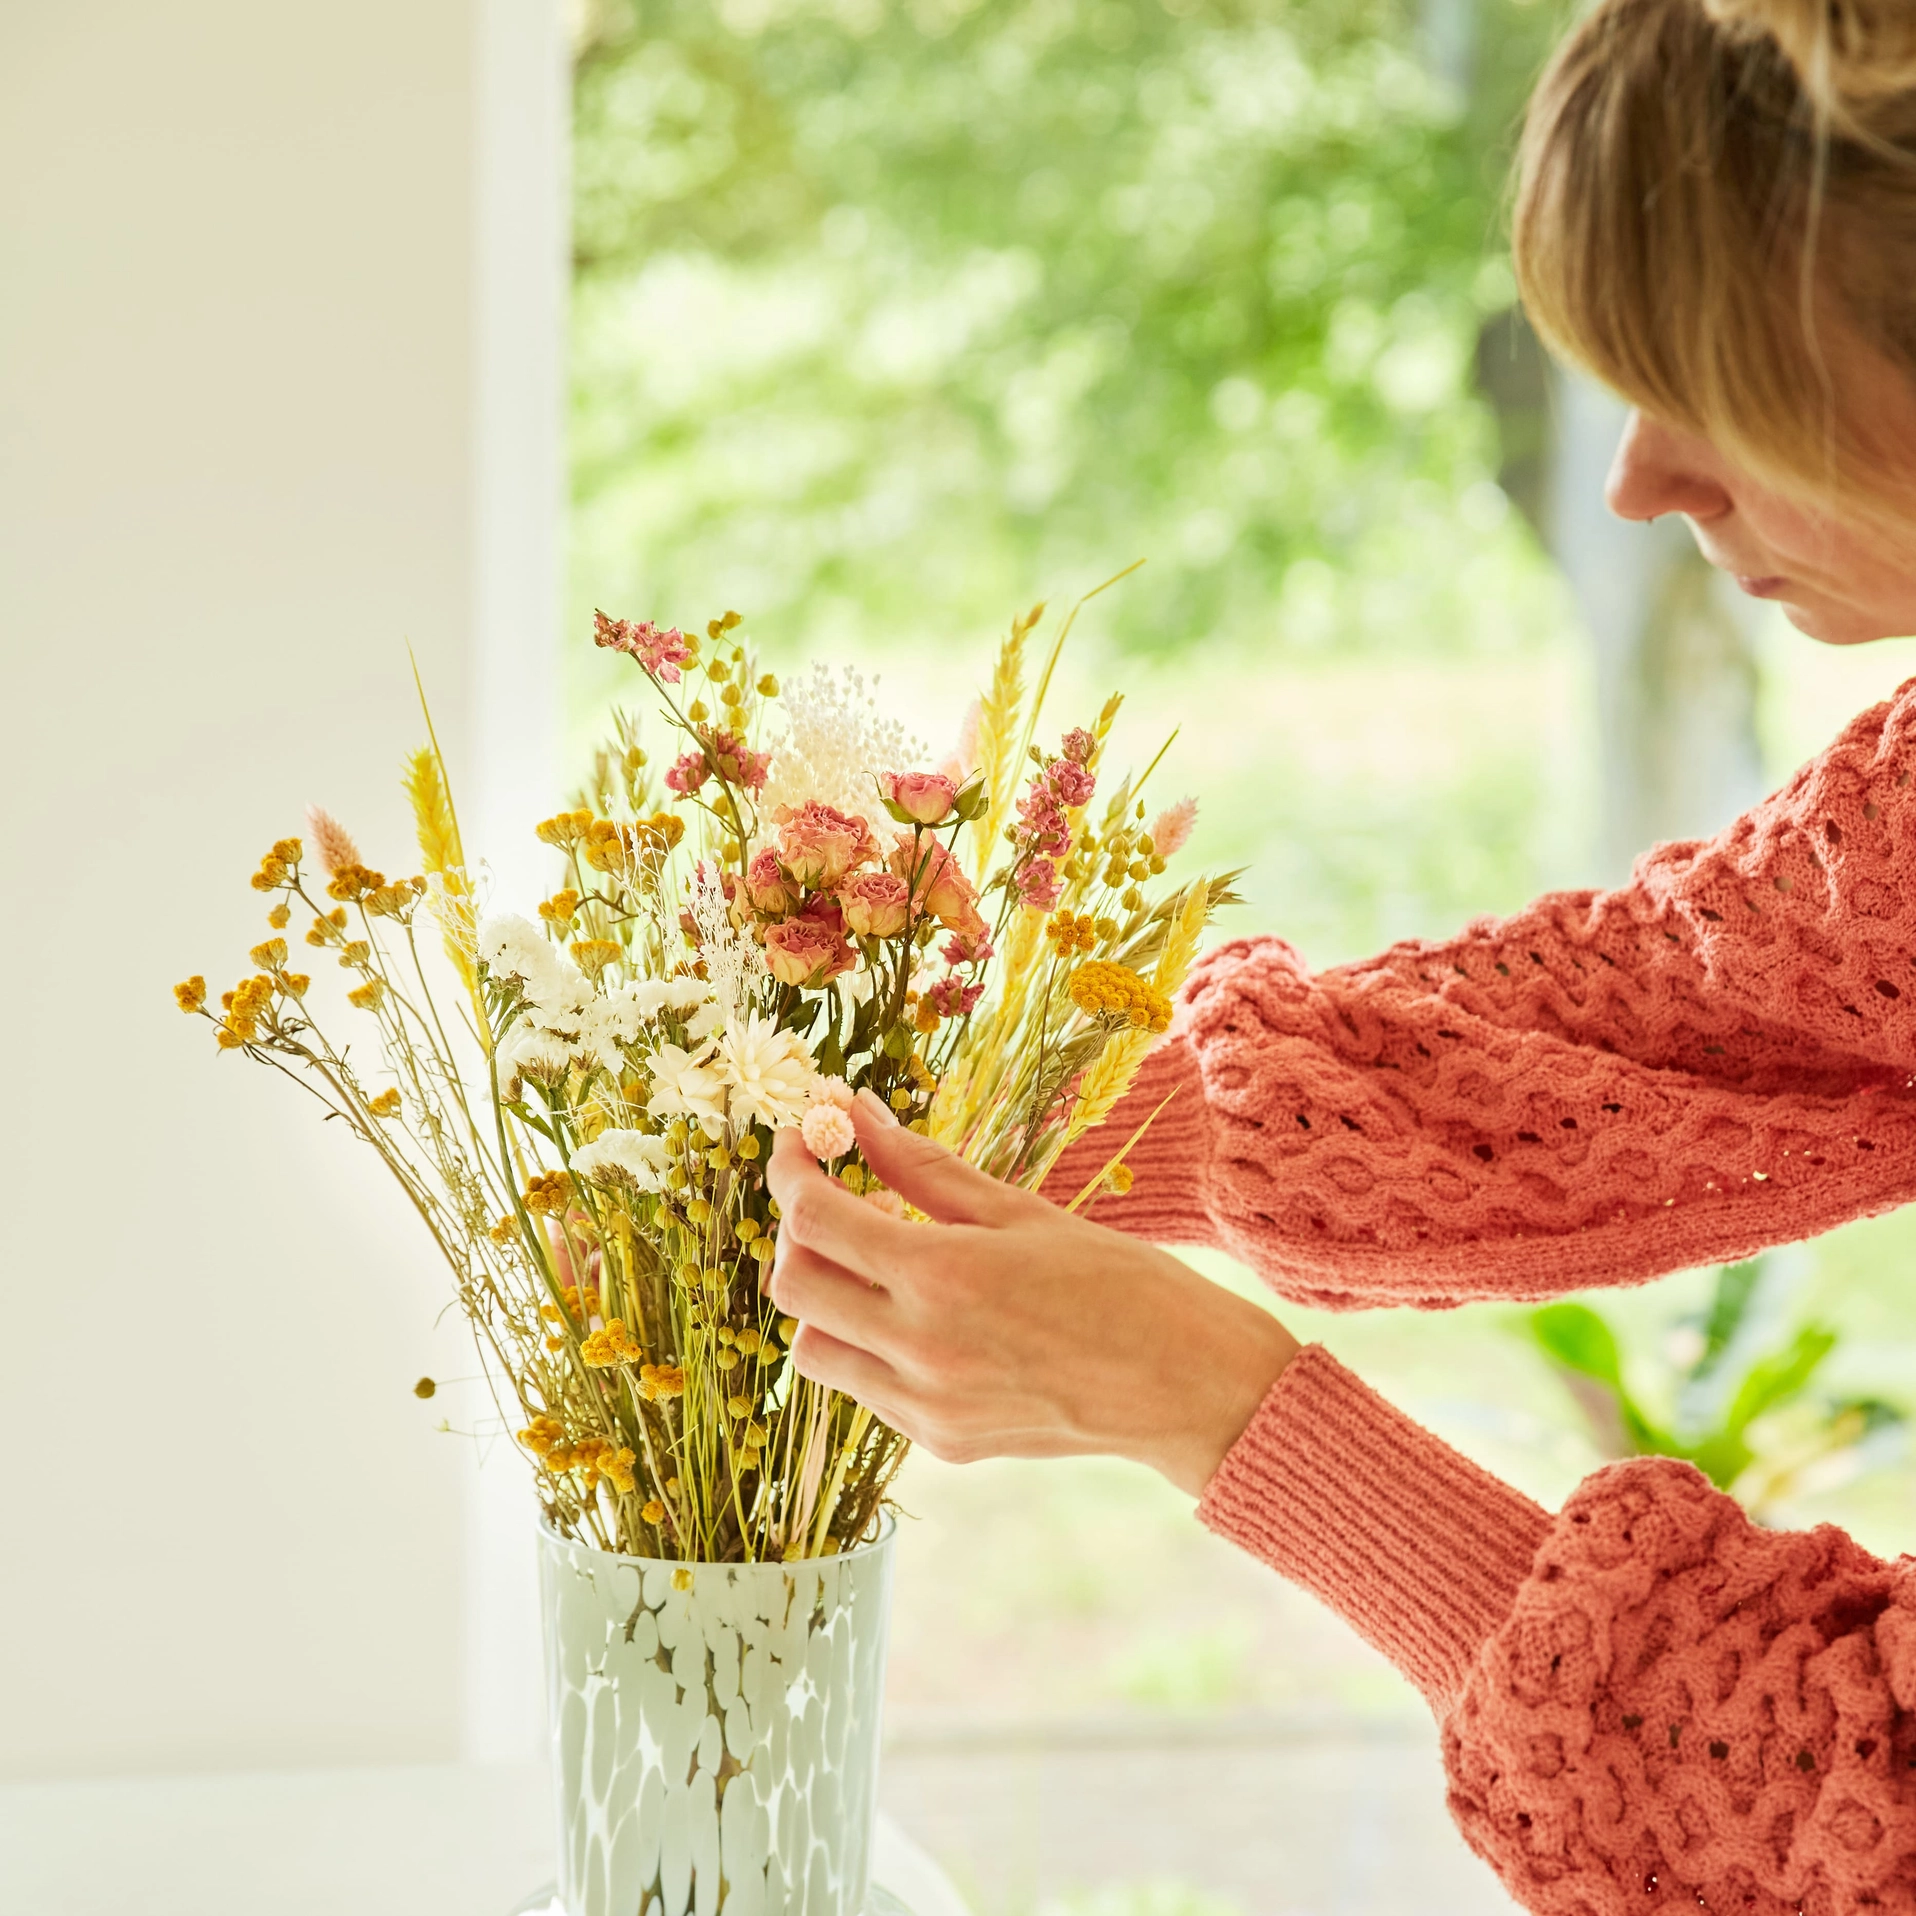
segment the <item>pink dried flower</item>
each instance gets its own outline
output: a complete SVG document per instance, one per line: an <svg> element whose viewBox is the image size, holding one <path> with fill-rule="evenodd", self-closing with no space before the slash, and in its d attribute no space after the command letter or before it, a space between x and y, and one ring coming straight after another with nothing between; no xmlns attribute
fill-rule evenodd
<svg viewBox="0 0 1916 1916"><path fill-rule="evenodd" d="M1065 759L1081 768L1088 766L1097 749L1097 742L1094 734L1083 728L1075 728L1065 734L1060 747Z"/></svg>
<svg viewBox="0 0 1916 1916"><path fill-rule="evenodd" d="M801 1134L808 1149L823 1162L834 1159L850 1151L856 1143L855 1129L849 1113L834 1103L816 1103L807 1110L801 1122Z"/></svg>
<svg viewBox="0 0 1916 1916"><path fill-rule="evenodd" d="M956 977L947 977L932 985L926 994L928 1000L942 1017L955 1018L969 1014L980 1000L985 989L982 983L968 984Z"/></svg>
<svg viewBox="0 0 1916 1916"><path fill-rule="evenodd" d="M814 1103L831 1104L847 1113L853 1108L856 1094L852 1086L842 1077L819 1076L812 1084L810 1096Z"/></svg>
<svg viewBox="0 0 1916 1916"><path fill-rule="evenodd" d="M796 908L799 902L799 893L785 878L774 851L768 847L758 852L751 860L746 873L746 888L754 909L762 915L773 918L783 917Z"/></svg>
<svg viewBox="0 0 1916 1916"><path fill-rule="evenodd" d="M664 777L664 783L671 790L682 795L688 795L697 791L710 775L711 769L703 750L694 750L681 755Z"/></svg>
<svg viewBox="0 0 1916 1916"><path fill-rule="evenodd" d="M1022 901L1028 908L1048 912L1055 909L1063 890L1056 865L1049 859L1033 858L1019 871L1016 883Z"/></svg>
<svg viewBox="0 0 1916 1916"><path fill-rule="evenodd" d="M903 1218L905 1211L904 1201L898 1193L889 1189L869 1187L861 1194L865 1203L893 1218Z"/></svg>
<svg viewBox="0 0 1916 1916"><path fill-rule="evenodd" d="M766 934L764 949L767 966L781 983L815 988L851 968L856 956L844 937L842 913L827 899L814 899L804 912L772 927Z"/></svg>
<svg viewBox="0 0 1916 1916"><path fill-rule="evenodd" d="M1197 800L1193 797L1185 797L1162 811L1153 819L1148 832L1155 853L1168 859L1183 849L1191 835L1197 813Z"/></svg>
<svg viewBox="0 0 1916 1916"><path fill-rule="evenodd" d="M307 829L322 867L330 878L342 869L362 863L356 844L345 828L321 807L310 803L306 809Z"/></svg>
<svg viewBox="0 0 1916 1916"><path fill-rule="evenodd" d="M880 787L886 800L900 808L916 823L928 826L938 824L950 815L959 788L955 780L940 773L910 772L881 774Z"/></svg>
<svg viewBox="0 0 1916 1916"><path fill-rule="evenodd" d="M982 933L974 935L955 933L942 948L941 955L947 964L954 967L963 965L981 966L996 954L988 936Z"/></svg>
<svg viewBox="0 0 1916 1916"><path fill-rule="evenodd" d="M1054 762L1049 771L1050 786L1060 803L1069 809L1078 809L1087 804L1096 790L1095 776L1083 766L1066 757Z"/></svg>
<svg viewBox="0 0 1916 1916"><path fill-rule="evenodd" d="M594 611L594 641L597 646L620 651L637 660L647 672L664 683L678 683L681 676L680 668L692 656L683 634L675 628L662 631L652 622L634 622L611 619L601 611Z"/></svg>
<svg viewBox="0 0 1916 1916"><path fill-rule="evenodd" d="M1022 837L1028 848L1049 856L1061 856L1069 846L1069 827L1065 812L1048 781L1041 775L1019 804L1018 810L1023 823Z"/></svg>
<svg viewBox="0 0 1916 1916"><path fill-rule="evenodd" d="M751 751L740 737L729 732L719 730L706 738L707 756L725 780L755 793L765 785L771 761L771 754Z"/></svg>
<svg viewBox="0 0 1916 1916"><path fill-rule="evenodd" d="M892 871L912 885L918 910L931 912L947 929L973 936L983 936L988 929L977 907L975 889L947 848L936 840L918 840L900 835L890 862Z"/></svg>
<svg viewBox="0 0 1916 1916"><path fill-rule="evenodd" d="M858 936L884 938L903 932L909 917L910 897L904 880L889 872L861 872L844 881L836 894L849 929Z"/></svg>
<svg viewBox="0 0 1916 1916"><path fill-rule="evenodd" d="M863 817L845 814L819 801L810 800L799 806L780 808L777 853L782 867L794 882L809 889L824 890L838 883L846 874L877 856L879 848Z"/></svg>

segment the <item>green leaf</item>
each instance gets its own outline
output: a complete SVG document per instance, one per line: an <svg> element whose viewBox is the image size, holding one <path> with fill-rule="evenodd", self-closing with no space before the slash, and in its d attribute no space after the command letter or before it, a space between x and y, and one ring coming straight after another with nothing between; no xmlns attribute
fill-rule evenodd
<svg viewBox="0 0 1916 1916"><path fill-rule="evenodd" d="M1798 1397L1837 1341L1836 1333L1824 1325L1805 1326L1786 1350L1757 1360L1746 1375L1724 1420L1723 1429L1737 1436L1757 1417Z"/></svg>

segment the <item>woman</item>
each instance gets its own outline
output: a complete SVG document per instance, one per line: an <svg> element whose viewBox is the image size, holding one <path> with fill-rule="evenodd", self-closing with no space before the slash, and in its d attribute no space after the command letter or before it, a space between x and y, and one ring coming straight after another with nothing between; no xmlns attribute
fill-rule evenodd
<svg viewBox="0 0 1916 1916"><path fill-rule="evenodd" d="M1536 1297L1740 1256L1916 1197L1916 682L1715 841L1658 847L1621 891L1547 896L1513 918L1314 976L1276 939L1236 941L1213 953L1187 990L1179 1024L1104 1135L1119 1138L1176 1089L1133 1157L1138 1188L1087 1222L983 1178L871 1106L857 1118L867 1160L935 1222L908 1226L856 1201L783 1137L773 1171L785 1217L772 1294L799 1319L798 1368L852 1392L942 1457L1111 1452L1144 1461L1197 1496L1202 1519L1338 1609L1421 1685L1442 1721L1451 1805L1467 1837L1529 1908L1575 1916L1676 1905L1742 1912L1916 1910L1916 1559L1884 1565L1838 1532L1763 1533L1687 1464L1644 1458L1598 1471L1554 1518L1417 1428L1336 1363L1153 1246L1212 1242L1258 1267L1283 1296L1331 1307ZM1524 136L1514 249L1527 307L1541 330L1638 406L1610 478L1611 505L1630 519L1684 513L1707 557L1832 644L1916 632L1916 0L1600 0L1540 81ZM1111 1148L1091 1136L1057 1175L1075 1191Z"/></svg>

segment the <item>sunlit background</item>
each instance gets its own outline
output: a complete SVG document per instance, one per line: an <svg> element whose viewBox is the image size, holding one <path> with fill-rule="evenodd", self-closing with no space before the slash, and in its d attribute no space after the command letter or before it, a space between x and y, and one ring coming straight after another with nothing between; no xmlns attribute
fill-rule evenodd
<svg viewBox="0 0 1916 1916"><path fill-rule="evenodd" d="M583 644L592 607L692 624L731 606L780 670L820 655L854 657L942 751L1012 609L1072 598L1140 556L1146 568L1085 611L1056 722L1077 723L1114 684L1128 693L1118 753L1142 765L1171 734L1162 795L1200 794L1199 856L1244 870L1233 931L1276 931L1323 965L1515 907L1540 889L1620 880L1643 844L1721 825L1914 667L1907 644L1836 657L1726 602L1679 536L1604 527L1599 493L1617 418L1607 401L1548 372L1517 318L1501 220L1511 126L1559 16L1547 4L1430 0L1422 9L1342 0L728 0L599 5L577 30L567 713L583 741L622 692L618 664ZM1117 1463L946 1467L910 1465L893 1681L891 1791L983 1908L1410 1910L1441 1848L1428 1717L1411 1688L1341 1625L1193 1526L1182 1498ZM1738 1488L1772 1522L1839 1521L1890 1553L1910 1541L1900 1412L1916 1349L1915 1226L1892 1218L1721 1281L1710 1271L1595 1303L1616 1331L1632 1396L1681 1438L1710 1429L1753 1368L1785 1378ZM1284 1314L1473 1456L1549 1503L1613 1450L1522 1311L1478 1306L1436 1316ZM1439 1870L1421 1907L1495 1908L1488 1882ZM1364 1828L1351 1778L1403 1775L1407 1797ZM1271 1804L1325 1831L1315 1855L1270 1851ZM1254 1292L1250 1275L1209 1258L1213 1276ZM1589 1324L1555 1324L1559 1356Z"/></svg>
<svg viewBox="0 0 1916 1916"><path fill-rule="evenodd" d="M1549 366L1515 313L1501 219L1514 117L1561 18L1554 0L591 0L360 0L302 12L217 0L0 8L0 613L11 739L0 759L0 994L11 1014L0 1301L0 1908L41 1913L88 1862L141 1889L294 1831L260 1866L297 1916L333 1916L428 1799L443 1831L418 1908L509 1910L549 1854L523 1463L475 1425L468 1342L404 1202L279 1084L239 1080L171 1009L175 977L230 975L260 930L247 872L317 799L394 871L411 839L396 767L417 739L409 644L502 896L536 896L539 849L523 828L564 794L629 681L588 642L592 608L695 625L731 606L779 674L850 659L936 755L946 748L1012 614L1144 567L1086 607L1051 702L1060 729L1125 691L1113 754L1201 805L1195 856L1242 873L1228 931L1279 933L1323 966L1515 907L1544 887L1617 883L1649 842L1715 830L1916 669L1910 643L1832 654L1724 596L1678 526L1620 527L1600 501L1617 409ZM1428 1711L1341 1623L1193 1525L1185 1499L1111 1462L907 1468L884 1799L986 1916L1486 1916L1508 1905L1448 1826ZM1478 1460L1549 1504L1617 1448L1620 1391L1668 1444L1747 1457L1731 1487L1769 1523L1838 1522L1887 1555L1911 1546L1916 1217L1539 1317L1511 1308L1286 1318ZM362 1851L309 1809L324 1776L388 1818ZM7 1872L57 1817L74 1819L39 1903Z"/></svg>

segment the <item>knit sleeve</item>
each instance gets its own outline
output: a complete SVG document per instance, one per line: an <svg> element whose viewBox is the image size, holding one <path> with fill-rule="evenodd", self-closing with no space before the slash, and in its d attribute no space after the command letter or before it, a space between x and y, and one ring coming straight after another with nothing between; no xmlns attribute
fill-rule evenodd
<svg viewBox="0 0 1916 1916"><path fill-rule="evenodd" d="M1132 1232L1222 1244L1298 1300L1333 1307L1539 1296L1733 1258L1910 1200L1916 1184L1916 681L1863 716L1781 791L1712 840L1658 847L1618 891L1549 894L1509 919L1479 921L1448 943L1402 943L1375 959L1314 974L1278 939L1237 940L1210 954L1188 986L1176 1036L1143 1088L1070 1155L1059 1189L1103 1136L1119 1136L1177 1081L1180 1126L1134 1152L1138 1191L1097 1205L1097 1220Z"/></svg>
<svg viewBox="0 0 1916 1916"><path fill-rule="evenodd" d="M1419 1683L1441 1719L1451 1811L1466 1837L1523 1906L1544 1916L1622 1916L1668 1908L1770 1916L1916 1909L1916 1559L1888 1567L1832 1528L1781 1534L1760 1529L1690 1466L1659 1458L1614 1465L1587 1479L1555 1520L1385 1404L1320 1348L1311 1346L1287 1368L1206 1491L1199 1513L1210 1526L1327 1601Z"/></svg>

